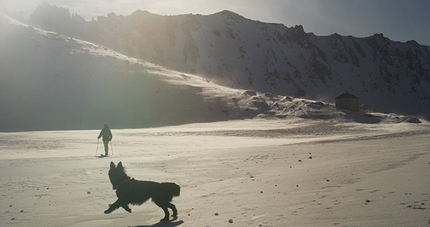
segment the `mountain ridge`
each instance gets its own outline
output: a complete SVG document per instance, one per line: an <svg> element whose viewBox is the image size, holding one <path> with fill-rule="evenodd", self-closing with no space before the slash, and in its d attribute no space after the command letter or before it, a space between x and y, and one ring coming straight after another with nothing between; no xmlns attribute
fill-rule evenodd
<svg viewBox="0 0 430 227"><path fill-rule="evenodd" d="M56 26L47 27L46 20L34 19L48 16L44 15L46 8L53 8L46 3L35 11L30 20L30 24L70 36L107 46L118 52L175 70L200 76L214 83L235 88L280 94L332 102L336 96L346 91L354 94L360 98L360 103L365 104L378 111L423 115L429 118L430 114L430 47L420 45L414 41L404 43L392 41L381 34L360 38L335 34L328 36L317 36L312 33L306 33L300 24L290 28L280 24L253 21L233 12L225 10L211 15L187 14L175 16L162 16L139 10L128 16L119 16L112 13L87 22L75 14L67 19L55 19ZM58 28L65 25L69 27L66 32ZM61 18L68 18L63 11Z"/></svg>
<svg viewBox="0 0 430 227"><path fill-rule="evenodd" d="M290 97L263 94L258 92L229 88L210 83L200 77L166 69L160 66L120 54L106 47L33 27L13 20L0 13L0 107L0 131L67 130L95 129L108 122L111 128L131 128L154 127L200 122L220 121L269 116L280 118L291 116L309 117L312 112L321 108L320 106L308 108L314 101L296 100ZM327 118L343 118L346 114L327 106ZM325 115L315 114L314 119ZM295 107L290 109L287 105ZM295 111L300 108L300 113Z"/></svg>
<svg viewBox="0 0 430 227"><path fill-rule="evenodd" d="M194 75L171 70L145 61L118 53L107 47L26 25L0 14L0 107L0 131L59 130L97 129L106 122L113 128L131 128L154 127L200 122L206 122L258 118L268 119L273 118L279 119L297 117L317 120L322 119L335 123L344 122L378 123L383 122L397 123L402 122L418 123L422 121L415 117L376 113L367 111L353 112L337 110L333 104L264 92L231 88L213 83L204 78Z"/></svg>

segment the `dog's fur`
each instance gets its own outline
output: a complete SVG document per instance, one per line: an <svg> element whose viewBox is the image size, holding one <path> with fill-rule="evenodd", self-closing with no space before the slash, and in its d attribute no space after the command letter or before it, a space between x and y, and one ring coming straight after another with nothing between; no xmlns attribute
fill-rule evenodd
<svg viewBox="0 0 430 227"><path fill-rule="evenodd" d="M178 213L176 207L171 203L172 197L180 195L180 187L174 183L160 183L149 181L140 181L128 176L120 161L116 167L112 161L110 164L110 169L108 174L114 190L116 189L116 193L118 200L111 205L104 213L108 214L122 206L126 211L131 212L131 210L127 204L140 205L151 198L154 203L163 209L165 216L161 221L169 221L169 214L168 207L173 211L172 217L176 218Z"/></svg>

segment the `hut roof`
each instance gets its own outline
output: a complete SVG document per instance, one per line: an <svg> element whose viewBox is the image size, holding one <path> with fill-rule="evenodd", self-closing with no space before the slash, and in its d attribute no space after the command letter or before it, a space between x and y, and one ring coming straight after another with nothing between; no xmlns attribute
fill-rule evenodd
<svg viewBox="0 0 430 227"><path fill-rule="evenodd" d="M359 98L347 92L344 93L335 98L336 99L344 98L355 99L359 99Z"/></svg>

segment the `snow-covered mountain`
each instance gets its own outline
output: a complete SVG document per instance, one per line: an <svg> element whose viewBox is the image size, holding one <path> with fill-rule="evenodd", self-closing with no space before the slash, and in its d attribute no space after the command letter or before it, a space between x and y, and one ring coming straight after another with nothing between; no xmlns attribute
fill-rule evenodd
<svg viewBox="0 0 430 227"><path fill-rule="evenodd" d="M331 105L324 103L239 89L235 89L217 85L197 76L167 69L135 58L131 58L113 51L109 48L40 29L19 22L1 13L0 15L0 131L44 130L57 129L97 129L106 122L113 128L129 128L150 127L198 122L203 122L271 116L282 118L293 116L323 118L345 118L346 114L337 110ZM401 121L408 119L402 117Z"/></svg>
<svg viewBox="0 0 430 227"><path fill-rule="evenodd" d="M343 112L335 109L329 94L334 94L337 87L330 83L334 77L323 83L312 82L315 78L303 75L299 71L284 85L296 88L295 97L287 95L288 89L275 94L272 88L278 87L283 79L280 75L269 77L255 75L248 78L248 85L239 82L241 73L232 73L228 66L233 66L231 62L242 63L232 58L227 61L230 55L222 56L228 50L218 51L223 46L230 46L230 38L223 38L224 45L219 44L214 53L226 67L204 73L199 63L202 57L197 56L202 45L195 46L192 38L188 47L196 48L194 52L184 48L182 52L186 57L181 58L174 49L178 49L177 38L172 39L172 49L167 48L159 53L168 53L173 56L162 58L170 61L157 62L179 70L172 70L142 59L121 54L108 47L68 36L63 34L74 31L77 35L79 30L90 24L96 26L107 18L101 17L97 21L87 22L75 14L70 18L69 11L50 6L43 9L53 9L50 15L56 15L43 24L50 24L50 30L56 30L55 26L69 20L69 27L61 33L46 31L14 20L4 14L0 14L0 131L40 130L57 129L97 129L106 122L113 128L132 128L182 124L187 123L263 117L285 118L290 116L323 119L337 119L360 122L375 123L383 121L398 122L419 122L416 118L397 115L365 112L357 113ZM300 98L304 96L309 97L308 88L313 87L324 91L323 86L332 86L323 93L330 103ZM108 16L128 20L134 15L146 15L158 22L165 18L173 22L179 18L198 17L209 19L215 15L206 17L190 15L171 17L161 17L138 11L130 17ZM409 104L416 109L408 109L413 113L427 113L428 109L415 104L428 104L424 99L411 99ZM428 76L415 80L417 89L426 89ZM111 40L105 43L126 42L119 36L103 36ZM258 69L259 61L244 67L248 69ZM378 83L380 95L386 97L388 93ZM252 22L261 26L276 27L281 25L266 25L259 22ZM233 15L229 12L223 12L214 16ZM38 9L32 17L32 22L36 21ZM221 37L223 33L214 31L215 37ZM150 60L154 62L160 61L154 55ZM94 34L90 28L87 32L79 34ZM243 56L251 56L240 50ZM148 53L152 53L154 49L149 48ZM102 28L110 28L107 23ZM260 45L269 45L271 41ZM220 62L213 61L214 66ZM293 31L301 28L290 28ZM268 69L277 65L271 64ZM193 69L193 73L185 73ZM381 97L375 97L376 102ZM303 88L298 87L302 82ZM178 32L178 36L184 33Z"/></svg>
<svg viewBox="0 0 430 227"><path fill-rule="evenodd" d="M136 59L126 57L107 48L32 27L15 21L0 13L0 131L59 129L78 129L99 128L104 122L109 124L114 128L129 128L179 124L183 123L222 120L230 118L238 118L255 115L253 109L244 110L239 101L233 102L232 97L240 99L246 95L241 91L210 84L198 77L173 71Z"/></svg>
<svg viewBox="0 0 430 227"><path fill-rule="evenodd" d="M106 16L99 16L97 20L87 21L77 15L71 15L67 9L62 9L43 2L31 17L29 23L41 28L103 45L123 54L186 73L198 75L213 83L231 87L334 102L335 97L346 91L360 98L360 104L366 104L377 111L430 116L430 48L411 41L405 43L395 42L379 34L364 38L346 37L335 34L328 36L319 36L305 32L302 26L288 28L281 24L270 24L251 20L229 11L223 11L209 16L195 15L162 16L139 10L128 16L119 16L112 13Z"/></svg>

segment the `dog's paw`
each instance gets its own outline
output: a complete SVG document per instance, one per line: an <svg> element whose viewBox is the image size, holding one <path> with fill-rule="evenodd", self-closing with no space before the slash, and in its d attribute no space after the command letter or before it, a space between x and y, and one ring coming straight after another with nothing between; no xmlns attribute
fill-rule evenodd
<svg viewBox="0 0 430 227"><path fill-rule="evenodd" d="M104 213L107 214L111 213L112 211L108 209L109 210L105 210Z"/></svg>
<svg viewBox="0 0 430 227"><path fill-rule="evenodd" d="M159 221L163 222L169 221L169 220L168 216L167 218L164 218Z"/></svg>

